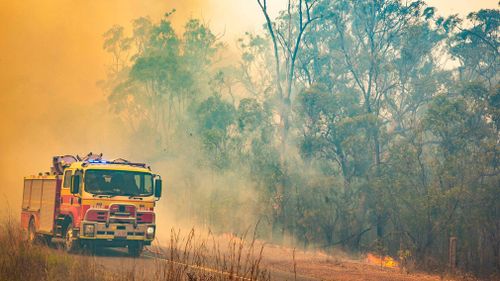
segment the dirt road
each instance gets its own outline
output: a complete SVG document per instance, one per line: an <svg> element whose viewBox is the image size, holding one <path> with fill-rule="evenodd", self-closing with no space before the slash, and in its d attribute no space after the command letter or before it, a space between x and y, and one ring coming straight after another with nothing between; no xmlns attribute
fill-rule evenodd
<svg viewBox="0 0 500 281"><path fill-rule="evenodd" d="M263 264L270 272L272 280L288 280L309 281L324 280L347 281L376 280L385 281L415 281L419 280L430 281L449 280L436 276L421 274L410 274L402 273L397 269L382 268L378 266L368 264L362 261L358 261L328 257L323 254L298 252L296 254L295 266L297 275L295 276L291 250L275 247L267 248ZM93 257L98 263L105 267L115 270L122 274L130 274L131 270L141 276L154 278L154 272L160 262L168 262L161 257L155 257L155 254L147 251L139 258L134 259L129 257L124 249L119 249L107 248L97 252ZM189 270L210 270L210 268L197 268Z"/></svg>
<svg viewBox="0 0 500 281"><path fill-rule="evenodd" d="M106 248L101 250L100 250L92 257L97 263L113 270L118 270L118 273L125 274L130 274L131 270L140 276L144 276L153 278L158 262L168 262L168 259L164 259L146 250L140 258L132 258L128 256L126 250L118 248ZM272 280L294 280L294 273L291 271L274 268L269 268ZM297 281L315 281L320 279L312 277L297 275ZM211 268L206 267L204 268L192 268L189 270L194 270L211 272ZM181 266L183 265L174 264L174 266Z"/></svg>

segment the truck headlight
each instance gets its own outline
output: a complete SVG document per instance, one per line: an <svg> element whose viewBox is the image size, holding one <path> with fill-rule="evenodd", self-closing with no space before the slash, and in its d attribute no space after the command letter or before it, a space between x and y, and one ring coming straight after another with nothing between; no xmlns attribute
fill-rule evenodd
<svg viewBox="0 0 500 281"><path fill-rule="evenodd" d="M146 238L149 239L153 239L154 237L155 231L155 227L151 226L149 226L146 231Z"/></svg>
<svg viewBox="0 0 500 281"><path fill-rule="evenodd" d="M84 224L83 231L84 236L93 237L95 233L95 225L91 224Z"/></svg>

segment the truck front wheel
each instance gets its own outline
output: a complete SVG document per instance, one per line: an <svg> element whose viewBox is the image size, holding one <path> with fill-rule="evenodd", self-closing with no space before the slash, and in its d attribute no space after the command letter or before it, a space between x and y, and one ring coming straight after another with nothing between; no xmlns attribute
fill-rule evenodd
<svg viewBox="0 0 500 281"><path fill-rule="evenodd" d="M141 254L143 250L143 244L140 242L132 242L127 245L129 255L133 257L139 257Z"/></svg>
<svg viewBox="0 0 500 281"><path fill-rule="evenodd" d="M78 239L74 237L74 233L72 224L69 224L66 230L65 236L65 240L64 247L67 252L76 252L79 248L79 243Z"/></svg>

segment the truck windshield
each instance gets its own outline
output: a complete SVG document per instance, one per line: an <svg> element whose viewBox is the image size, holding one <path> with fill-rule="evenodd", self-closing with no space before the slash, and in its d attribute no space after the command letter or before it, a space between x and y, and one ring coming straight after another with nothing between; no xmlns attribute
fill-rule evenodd
<svg viewBox="0 0 500 281"><path fill-rule="evenodd" d="M153 178L151 174L142 172L138 172L114 170L87 170L84 177L85 189L88 192L97 195L106 195L141 196L149 196L153 194Z"/></svg>

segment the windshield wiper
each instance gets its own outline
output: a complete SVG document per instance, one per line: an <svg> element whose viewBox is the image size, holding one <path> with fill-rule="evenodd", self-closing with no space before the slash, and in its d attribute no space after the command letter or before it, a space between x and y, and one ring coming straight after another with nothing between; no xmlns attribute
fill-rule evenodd
<svg viewBox="0 0 500 281"><path fill-rule="evenodd" d="M91 196L95 197L104 198L111 198L115 196L117 196L117 194L94 194Z"/></svg>
<svg viewBox="0 0 500 281"><path fill-rule="evenodd" d="M140 194L134 194L126 193L121 195L126 196L128 196L129 199L138 199L143 200L143 199Z"/></svg>
<svg viewBox="0 0 500 281"><path fill-rule="evenodd" d="M140 194L122 193L104 193L102 194L92 194L93 197L106 198L111 198L117 196L128 196L129 199L138 199L143 200L142 196L149 196L149 194Z"/></svg>

